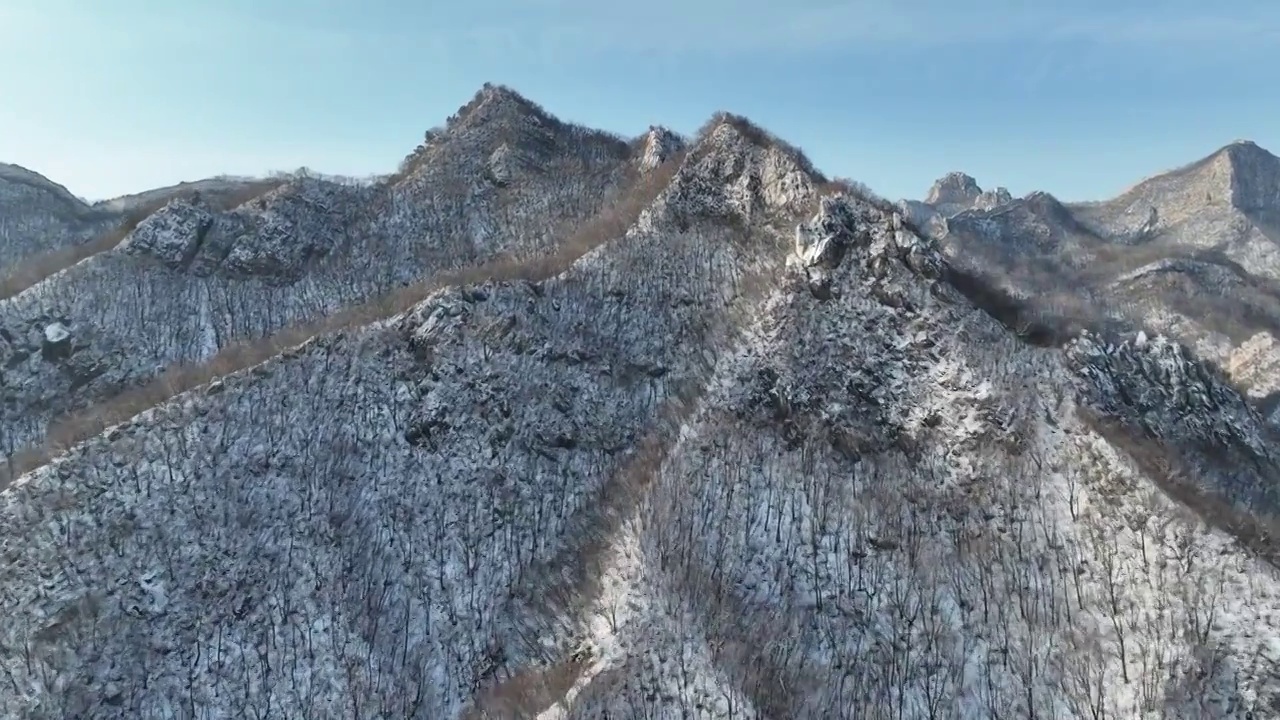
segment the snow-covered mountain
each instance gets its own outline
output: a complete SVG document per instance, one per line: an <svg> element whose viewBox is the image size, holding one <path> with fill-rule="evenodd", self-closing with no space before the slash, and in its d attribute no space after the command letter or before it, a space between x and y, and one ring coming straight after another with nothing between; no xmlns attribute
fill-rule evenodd
<svg viewBox="0 0 1280 720"><path fill-rule="evenodd" d="M191 390L156 394L133 415L49 453L0 492L0 712L5 717L518 718L1264 718L1280 713L1280 585L1272 533L1280 474L1274 432L1216 368L1169 338L1094 326L1083 332L1048 315L1039 335L1009 319L1017 304L951 256L900 208L826 178L797 150L740 117L719 113L689 142L656 128L631 143L559 122L508 89L488 87L382 187L289 184L236 211L177 201L142 223L120 247L45 282L91 295L166 279L120 315L157 312L146 322L28 312L33 354L15 364L63 367L78 355L76 333L100 333L126 352L193 363ZM249 319L242 335L284 332L269 355L158 352L157 329L221 326L182 292L239 298L224 317ZM407 280L410 290L318 325L288 307L347 308ZM61 293L33 287L2 313ZM79 402L119 403L107 390Z"/></svg>
<svg viewBox="0 0 1280 720"><path fill-rule="evenodd" d="M101 231L111 219L111 214L97 210L59 185L39 174L17 165L0 163L0 278L7 276L11 268L20 261L33 255L57 250L85 241L95 233Z"/></svg>
<svg viewBox="0 0 1280 720"><path fill-rule="evenodd" d="M937 182L926 203L903 201L903 207L942 243L949 257L1012 287L1017 294L1037 297L1051 312L1100 316L1165 332L1194 347L1199 354L1231 369L1232 377L1268 406L1275 407L1279 388L1266 369L1280 364L1273 349L1280 323L1280 264L1276 264L1280 235L1280 160L1250 141L1237 141L1188 166L1149 178L1114 199L1102 202L1064 204L1044 192L985 206L959 203L955 198L976 197L977 186L956 172Z"/></svg>
<svg viewBox="0 0 1280 720"><path fill-rule="evenodd" d="M503 257L520 260L542 253L557 235L600 211L615 191L644 177L645 138L632 145L617 137L562 123L511 91L496 87L483 90L421 152L414 170L392 182L374 186L301 177L226 211L200 199L176 199L145 219L113 249L97 254L0 304L0 361L10 396L0 415L0 446L16 454L51 437L62 441L104 421L92 413L67 417L95 401L129 392L146 406L157 393L170 394L168 369L271 348L273 334L343 312L376 312L382 302L399 302L433 274ZM46 332L53 327L66 327L58 362L50 362Z"/></svg>

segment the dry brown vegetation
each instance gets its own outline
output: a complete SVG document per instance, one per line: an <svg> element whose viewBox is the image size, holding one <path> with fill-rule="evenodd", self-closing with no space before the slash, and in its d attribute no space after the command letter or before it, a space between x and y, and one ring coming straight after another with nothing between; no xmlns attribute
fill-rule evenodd
<svg viewBox="0 0 1280 720"><path fill-rule="evenodd" d="M548 668L534 668L517 673L478 695L473 706L463 716L464 720L518 720L535 717L564 698L586 668L586 661L578 658L571 658L564 662Z"/></svg>
<svg viewBox="0 0 1280 720"><path fill-rule="evenodd" d="M16 266L0 277L0 300L10 298L55 274L92 256L114 249L145 219L173 200L183 198L190 199L196 192L184 192L150 201L129 212L117 225L86 243L45 253L29 258ZM284 182L281 178L247 184L241 191L218 199L213 205L217 209L230 209L256 198L280 186Z"/></svg>
<svg viewBox="0 0 1280 720"><path fill-rule="evenodd" d="M445 287L478 283L520 280L538 282L559 274L592 249L623 234L667 185L684 160L683 151L648 173L634 175L600 212L564 235L564 240L548 255L530 258L503 256L480 265L442 272L423 281L313 321L290 327L266 337L231 344L203 363L173 366L145 384L68 415L50 424L43 445L18 451L8 458L7 473L0 477L0 488L18 476L43 466L65 450L178 395L218 378L249 368L322 335L369 324L404 311Z"/></svg>

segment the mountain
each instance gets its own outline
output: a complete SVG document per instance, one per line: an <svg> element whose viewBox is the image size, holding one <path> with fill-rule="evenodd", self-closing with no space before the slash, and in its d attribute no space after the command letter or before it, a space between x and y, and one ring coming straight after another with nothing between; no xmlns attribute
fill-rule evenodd
<svg viewBox="0 0 1280 720"><path fill-rule="evenodd" d="M1251 141L1238 141L1193 164L1143 181L1109 202L1081 204L1075 209L1082 219L1105 235L1132 242L1180 243L1221 250L1238 261L1249 263L1256 272L1271 278L1280 276L1274 223L1276 210L1280 205L1280 159Z"/></svg>
<svg viewBox="0 0 1280 720"><path fill-rule="evenodd" d="M900 203L903 211L918 227L927 229L934 234L945 232L945 219L970 209L990 209L1009 203L1013 199L1006 187L1000 187L993 191L984 191L972 176L961 172L951 172L936 181L930 189L924 201L906 200Z"/></svg>
<svg viewBox="0 0 1280 720"><path fill-rule="evenodd" d="M1238 141L1188 166L1147 179L1111 201L1063 204L1044 192L990 206L960 208L920 203L913 213L918 219L930 211L944 219L933 219L929 232L943 243L948 255L976 272L1008 285L1013 294L1036 298L1046 312L1103 319L1164 332L1195 348L1198 354L1231 369L1233 378L1270 411L1280 397L1267 369L1280 361L1271 344L1280 330L1280 286L1273 263L1279 238L1274 220L1280 209L1280 160L1252 142Z"/></svg>
<svg viewBox="0 0 1280 720"><path fill-rule="evenodd" d="M119 314L151 313L167 332L216 305L184 305L183 287L237 298L234 316L275 332L263 353L191 353L185 382L153 397L39 458L0 493L0 713L7 717L518 718L1144 717L1259 718L1280 712L1280 590L1274 534L1280 467L1274 431L1217 368L1167 336L1100 327L1010 328L1010 297L953 257L898 207L822 175L800 151L739 116L718 113L689 141L657 128L631 142L563 123L507 88L487 87L381 186L287 185L235 210L177 200L141 223L122 244L14 298L108 293L165 281ZM112 333L127 354L163 335L145 322L119 327L83 307L81 318L41 329L52 367L74 359L77 333ZM409 289L372 303L351 287L393 288L416 274ZM346 308L329 315L288 314L289 304ZM121 398L104 391L83 401L112 407ZM273 228L311 226L284 242Z"/></svg>
<svg viewBox="0 0 1280 720"><path fill-rule="evenodd" d="M71 194L68 190L37 173L16 165L0 163L0 277L11 266L32 255L58 249L82 242L101 228L109 219L108 214L97 211L87 203Z"/></svg>
<svg viewBox="0 0 1280 720"><path fill-rule="evenodd" d="M184 369L196 364L235 362L246 353L266 356L295 340L300 324L338 326L390 304L405 304L430 290L419 285L438 272L505 258L515 262L544 252L555 234L599 212L614 193L644 178L645 139L634 147L619 138L559 122L515 93L497 87L482 90L424 150L412 172L381 185L345 184L307 177L297 178L228 210L203 201L178 198L144 219L120 243L7 300L0 300L0 365L9 393L0 415L0 446L13 455L43 458L41 445L66 443L110 421L90 405L113 396L129 408L145 406L194 381ZM63 335L55 348L47 338L51 330Z"/></svg>

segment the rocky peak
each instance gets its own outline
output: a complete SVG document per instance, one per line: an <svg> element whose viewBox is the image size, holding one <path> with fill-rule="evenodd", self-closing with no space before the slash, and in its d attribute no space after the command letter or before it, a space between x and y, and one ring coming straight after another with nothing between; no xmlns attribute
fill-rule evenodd
<svg viewBox="0 0 1280 720"><path fill-rule="evenodd" d="M1001 186L994 190L981 192L978 197L974 200L973 206L975 209L988 210L1007 204L1013 201L1012 195L1006 188Z"/></svg>
<svg viewBox="0 0 1280 720"><path fill-rule="evenodd" d="M657 167L685 147L685 142L679 135L662 126L651 126L642 139L642 151L639 166L644 173Z"/></svg>
<svg viewBox="0 0 1280 720"><path fill-rule="evenodd" d="M1151 177L1135 185L1113 201L1105 204L1109 209L1102 219L1112 232L1136 233L1140 224L1147 223L1153 207L1165 224L1170 226L1189 221L1203 220L1203 211L1208 207L1231 208L1246 212L1273 208L1280 204L1280 159L1251 141L1236 141L1189 165Z"/></svg>
<svg viewBox="0 0 1280 720"><path fill-rule="evenodd" d="M1218 151L1229 168L1229 192L1232 205L1241 211L1273 210L1280 205L1280 159L1252 141L1244 140L1235 142Z"/></svg>
<svg viewBox="0 0 1280 720"><path fill-rule="evenodd" d="M509 124L514 126L527 125L539 127L546 126L559 126L559 122L537 104L527 99L509 87L486 83L479 92L450 119L449 127L473 127L492 124Z"/></svg>
<svg viewBox="0 0 1280 720"><path fill-rule="evenodd" d="M703 131L690 149L688 156L675 176L665 196L665 205L681 214L688 213L724 217L736 216L749 221L791 220L810 208L817 195L817 185L824 180L799 151L779 141L767 132L739 117L720 113Z"/></svg>
<svg viewBox="0 0 1280 720"><path fill-rule="evenodd" d="M969 208L982 194L982 190L973 177L962 172L949 172L934 183L926 197L925 202L931 205L963 205Z"/></svg>
<svg viewBox="0 0 1280 720"><path fill-rule="evenodd" d="M883 208L846 194L821 197L817 214L796 227L792 263L801 266L807 274L811 291L818 298L830 297L831 272L848 259L853 257L876 279L882 278L891 263L900 262L920 276L931 279L938 278L942 274L943 260L935 242L918 236L904 227L904 217L898 209Z"/></svg>
<svg viewBox="0 0 1280 720"><path fill-rule="evenodd" d="M1066 224L1071 222L1071 215L1069 209L1052 194L1042 191L1033 191L1023 198L1023 203L1030 209L1046 218Z"/></svg>

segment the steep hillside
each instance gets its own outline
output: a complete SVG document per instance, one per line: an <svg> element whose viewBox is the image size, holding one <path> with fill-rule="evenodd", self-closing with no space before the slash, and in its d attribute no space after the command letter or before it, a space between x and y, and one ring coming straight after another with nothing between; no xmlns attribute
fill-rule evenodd
<svg viewBox="0 0 1280 720"><path fill-rule="evenodd" d="M44 442L54 420L80 412L66 422L98 424L97 413L83 409L125 394L143 391L168 368L208 362L215 356L305 322L387 298L439 272L474 265L499 257L520 258L549 251L558 234L600 211L608 199L643 177L644 140L636 149L614 136L564 124L506 88L493 87L482 90L424 149L410 172L385 185L344 184L302 177L227 211L200 199L176 199L145 219L119 244L0 303L0 379L9 390L0 413L0 450L14 456ZM55 428L49 440L59 443L84 433L79 427Z"/></svg>
<svg viewBox="0 0 1280 720"><path fill-rule="evenodd" d="M0 279L6 278L20 261L35 255L55 251L84 242L97 232L104 230L114 218L112 213L96 210L61 186L36 173L16 165L0 163Z"/></svg>
<svg viewBox="0 0 1280 720"><path fill-rule="evenodd" d="M668 140L658 131L623 154L581 149L595 136L573 129L576 168L639 158L637 179L564 237L484 211L459 251L474 258L503 243L526 256L490 281L450 283L391 316L320 334L274 358L179 395L70 449L0 492L0 714L13 717L506 718L1256 718L1280 713L1280 591L1270 532L1279 475L1271 430L1218 373L1166 338L1080 336L1032 345L1008 330L1002 308L888 203L837 189L798 152L737 116L717 115L689 146L658 164L645 160ZM549 149L485 143L468 136L530 116L522 98L487 90L394 181L374 226L387 231L436 217L418 208L451 190L448 161L491 174L460 181L471 188L572 185L580 176L548 174ZM119 262L144 260L189 282L238 278L247 268L197 261L226 217L212 214L189 244L132 240ZM517 123L533 136L560 138L564 128L541 118ZM324 276L341 243L285 287ZM518 220L544 213L531 188L511 213ZM177 229L203 209L187 205L156 218ZM482 209L507 197L486 189L463 196ZM477 144L453 159L449 132Z"/></svg>

